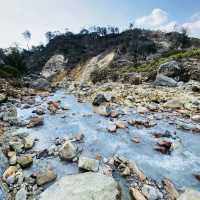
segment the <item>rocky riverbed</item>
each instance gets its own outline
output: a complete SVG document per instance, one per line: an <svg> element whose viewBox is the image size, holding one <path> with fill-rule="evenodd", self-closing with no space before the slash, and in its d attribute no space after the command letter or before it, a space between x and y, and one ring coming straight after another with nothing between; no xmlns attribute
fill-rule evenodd
<svg viewBox="0 0 200 200"><path fill-rule="evenodd" d="M70 195L70 200L85 199L120 199L124 200L132 199L141 200L146 199L150 200L165 199L182 199L193 196L195 200L199 199L200 179L199 141L200 137L200 94L198 89L199 85L195 82L191 82L181 85L177 88L156 87L146 83L138 86L115 83L96 85L88 85L70 81L66 81L59 85L61 88L54 91L42 92L30 91L25 94L3 100L1 106L1 162L0 171L2 178L1 185L4 192L0 194L0 199L4 199L3 194L7 195L9 199L55 199L56 195L61 195L60 199Z"/></svg>

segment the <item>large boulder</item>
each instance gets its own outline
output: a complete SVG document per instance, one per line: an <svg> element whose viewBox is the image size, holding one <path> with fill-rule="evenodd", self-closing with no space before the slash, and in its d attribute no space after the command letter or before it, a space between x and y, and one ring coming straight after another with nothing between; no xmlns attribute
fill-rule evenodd
<svg viewBox="0 0 200 200"><path fill-rule="evenodd" d="M178 83L178 82L171 78L161 74L158 74L155 81L154 82L155 85L158 86L163 86L172 87L176 87Z"/></svg>
<svg viewBox="0 0 200 200"><path fill-rule="evenodd" d="M191 190L193 189L188 189L177 199L180 200L199 200L200 198L200 192L199 191Z"/></svg>
<svg viewBox="0 0 200 200"><path fill-rule="evenodd" d="M158 74L161 74L165 76L174 78L180 76L181 69L176 61L171 61L160 65L158 70Z"/></svg>
<svg viewBox="0 0 200 200"><path fill-rule="evenodd" d="M51 186L41 194L40 199L41 200L95 200L117 200L119 196L118 184L115 181L112 177L108 177L102 174L90 172L86 173L74 175L64 177Z"/></svg>
<svg viewBox="0 0 200 200"><path fill-rule="evenodd" d="M32 88L33 86L33 88L41 90L42 89L47 89L51 86L50 85L49 81L43 78L39 78L39 79L33 81L31 85Z"/></svg>
<svg viewBox="0 0 200 200"><path fill-rule="evenodd" d="M62 55L55 55L51 57L47 62L43 68L42 73L41 71L42 76L49 79L50 78L56 74L64 69L68 61L69 60L65 60L65 57Z"/></svg>

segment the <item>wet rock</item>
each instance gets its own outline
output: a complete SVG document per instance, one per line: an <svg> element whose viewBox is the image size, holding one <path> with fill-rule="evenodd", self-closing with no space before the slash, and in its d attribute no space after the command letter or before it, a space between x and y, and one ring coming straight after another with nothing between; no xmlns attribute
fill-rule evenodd
<svg viewBox="0 0 200 200"><path fill-rule="evenodd" d="M44 149L44 150L39 151L36 156L37 159L45 158L49 156L49 153L48 149Z"/></svg>
<svg viewBox="0 0 200 200"><path fill-rule="evenodd" d="M127 176L131 175L131 171L130 171L129 167L125 167L121 174L123 176Z"/></svg>
<svg viewBox="0 0 200 200"><path fill-rule="evenodd" d="M12 176L16 176L15 175L17 171L17 167L13 166L10 166L10 168L9 166L3 174L3 180L6 181L8 177Z"/></svg>
<svg viewBox="0 0 200 200"><path fill-rule="evenodd" d="M117 126L114 124L110 124L107 128L107 130L111 133L113 133L117 131Z"/></svg>
<svg viewBox="0 0 200 200"><path fill-rule="evenodd" d="M141 114L144 114L149 112L149 111L146 107L140 106L137 107L137 112Z"/></svg>
<svg viewBox="0 0 200 200"><path fill-rule="evenodd" d="M37 173L36 176L36 182L38 186L42 186L43 185L49 183L53 181L57 178L57 176L54 171L53 171L49 169L44 169L46 170L43 170Z"/></svg>
<svg viewBox="0 0 200 200"><path fill-rule="evenodd" d="M0 104L6 102L7 100L7 96L4 94L0 94Z"/></svg>
<svg viewBox="0 0 200 200"><path fill-rule="evenodd" d="M164 107L170 109L176 109L183 108L184 104L185 103L180 100L182 99L179 99L175 98L177 99L172 99L166 102L163 106Z"/></svg>
<svg viewBox="0 0 200 200"><path fill-rule="evenodd" d="M133 200L146 200L146 198L144 196L138 189L134 188L130 188L130 192L132 197L133 197Z"/></svg>
<svg viewBox="0 0 200 200"><path fill-rule="evenodd" d="M190 189L186 189L186 191L182 194L180 196L177 200L199 200L200 198L200 192L198 191L197 191Z"/></svg>
<svg viewBox="0 0 200 200"><path fill-rule="evenodd" d="M158 142L156 147L153 149L160 152L164 154L169 154L171 152L172 142L171 141L167 141L163 140L165 141L160 141Z"/></svg>
<svg viewBox="0 0 200 200"><path fill-rule="evenodd" d="M68 141L64 143L59 152L59 157L63 160L69 160L69 161L73 159L76 155L76 150L75 146L70 142Z"/></svg>
<svg viewBox="0 0 200 200"><path fill-rule="evenodd" d="M41 90L45 90L49 89L50 85L49 81L43 78L39 78L39 79L33 81L31 85L31 87L37 89Z"/></svg>
<svg viewBox="0 0 200 200"><path fill-rule="evenodd" d="M34 144L34 140L29 136L23 138L24 146L25 150L28 150L32 148Z"/></svg>
<svg viewBox="0 0 200 200"><path fill-rule="evenodd" d="M143 181L147 178L146 177L143 172L143 171L138 168L137 164L133 161L129 161L127 165L131 171L132 173L136 174L136 176L140 179L138 180Z"/></svg>
<svg viewBox="0 0 200 200"><path fill-rule="evenodd" d="M25 186L26 185L23 185L20 190L16 193L15 200L26 200L27 198L28 193L27 192Z"/></svg>
<svg viewBox="0 0 200 200"><path fill-rule="evenodd" d="M104 175L98 173L94 173L88 172L89 173L85 173L76 175L67 176L62 178L42 193L40 197L41 200L55 200L53 199L61 200L66 199L66 197L71 200L91 200L89 199L98 200L116 200L118 199L120 195L119 194L118 185L112 177L108 177Z"/></svg>
<svg viewBox="0 0 200 200"><path fill-rule="evenodd" d="M48 102L48 110L52 113L56 113L60 108L60 106L58 102L57 102L52 101Z"/></svg>
<svg viewBox="0 0 200 200"><path fill-rule="evenodd" d="M127 128L127 124L125 122L121 121L116 121L115 123L117 128L122 129L123 129Z"/></svg>
<svg viewBox="0 0 200 200"><path fill-rule="evenodd" d="M193 175L199 182L200 180L200 173L194 173Z"/></svg>
<svg viewBox="0 0 200 200"><path fill-rule="evenodd" d="M18 119L17 116L17 110L15 106L9 106L3 114L3 121L9 122L13 122L16 123Z"/></svg>
<svg viewBox="0 0 200 200"><path fill-rule="evenodd" d="M32 118L29 122L27 126L27 128L31 128L43 125L43 123L44 119L41 117L32 117Z"/></svg>
<svg viewBox="0 0 200 200"><path fill-rule="evenodd" d="M94 99L92 104L95 106L99 106L103 103L107 102L107 101L104 95L102 94L98 94Z"/></svg>
<svg viewBox="0 0 200 200"><path fill-rule="evenodd" d="M12 165L16 165L17 161L17 159L16 152L12 152L12 154L10 151L8 155L9 159L9 164Z"/></svg>
<svg viewBox="0 0 200 200"><path fill-rule="evenodd" d="M198 122L200 123L200 115L193 115L191 118L193 121Z"/></svg>
<svg viewBox="0 0 200 200"><path fill-rule="evenodd" d="M176 200L179 196L179 194L174 185L169 179L166 178L162 180L164 187L165 191L166 189L167 194L170 199L171 200Z"/></svg>
<svg viewBox="0 0 200 200"><path fill-rule="evenodd" d="M170 77L174 78L179 76L181 71L181 69L176 61L171 61L160 65L158 71L158 73L168 77Z"/></svg>
<svg viewBox="0 0 200 200"><path fill-rule="evenodd" d="M14 137L12 137L9 142L9 147L10 145L11 149L13 149L15 152L20 153L23 151L24 145L23 141L20 137L16 136Z"/></svg>
<svg viewBox="0 0 200 200"><path fill-rule="evenodd" d="M158 86L163 86L172 87L176 87L178 83L173 79L169 77L162 75L158 74L160 75L157 75L156 80L154 82L155 85Z"/></svg>
<svg viewBox="0 0 200 200"><path fill-rule="evenodd" d="M135 137L131 139L131 141L138 144L139 142L140 144L140 139L137 137Z"/></svg>
<svg viewBox="0 0 200 200"><path fill-rule="evenodd" d="M0 171L4 171L8 166L8 160L2 151L0 147L0 164L1 162L0 167Z"/></svg>
<svg viewBox="0 0 200 200"><path fill-rule="evenodd" d="M119 115L119 113L115 111L111 111L110 116L113 118L117 118Z"/></svg>
<svg viewBox="0 0 200 200"><path fill-rule="evenodd" d="M156 124L150 121L142 120L137 120L131 119L133 120L129 120L128 123L132 126L134 126L138 128L142 127L149 128L155 126Z"/></svg>
<svg viewBox="0 0 200 200"><path fill-rule="evenodd" d="M152 186L148 185L145 184L142 188L142 192L147 199L150 200L154 200L161 199L163 198L163 194L156 188Z"/></svg>
<svg viewBox="0 0 200 200"><path fill-rule="evenodd" d="M36 113L38 115L44 115L45 113L45 109L40 107L39 108L35 108L37 109L32 112L32 113Z"/></svg>
<svg viewBox="0 0 200 200"><path fill-rule="evenodd" d="M25 155L17 157L17 163L23 168L29 167L33 162L33 159L31 155Z"/></svg>
<svg viewBox="0 0 200 200"><path fill-rule="evenodd" d="M7 185L11 186L16 182L16 178L15 175L10 175L12 176L9 176L6 180Z"/></svg>
<svg viewBox="0 0 200 200"><path fill-rule="evenodd" d="M82 169L89 171L97 172L99 169L99 160L94 159L86 157L81 156L79 159L78 166L81 170Z"/></svg>
<svg viewBox="0 0 200 200"><path fill-rule="evenodd" d="M105 105L100 105L102 106L94 106L93 108L95 113L99 114L100 115L108 117L111 113L111 111L110 107Z"/></svg>

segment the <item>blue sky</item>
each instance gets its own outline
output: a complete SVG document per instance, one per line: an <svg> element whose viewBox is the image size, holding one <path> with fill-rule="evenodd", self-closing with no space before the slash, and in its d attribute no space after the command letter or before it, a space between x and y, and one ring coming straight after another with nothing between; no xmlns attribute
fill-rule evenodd
<svg viewBox="0 0 200 200"><path fill-rule="evenodd" d="M27 29L31 31L32 35L31 43L35 45L45 41L44 33L48 31L53 31L57 30L64 31L66 27L75 32L77 32L83 27L88 27L92 25L115 25L123 29L129 26L127 25L132 22L137 27L153 29L159 29L165 31L178 30L182 27L188 28L190 35L200 37L200 0L121 0L0 0L0 24L1 30L0 47L7 47L15 42L22 46L25 44L21 33Z"/></svg>

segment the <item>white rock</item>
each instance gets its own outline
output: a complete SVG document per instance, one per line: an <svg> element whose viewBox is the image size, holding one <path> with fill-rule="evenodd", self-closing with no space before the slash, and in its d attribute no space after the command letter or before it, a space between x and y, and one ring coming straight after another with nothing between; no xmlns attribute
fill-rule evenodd
<svg viewBox="0 0 200 200"><path fill-rule="evenodd" d="M82 169L84 169L90 171L97 172L99 168L99 162L98 160L86 157L83 157L83 156L79 158L78 167Z"/></svg>
<svg viewBox="0 0 200 200"><path fill-rule="evenodd" d="M90 173L86 173L68 176L62 178L42 193L39 200L93 200L117 200L119 195L118 185L112 177L108 177L104 175L98 173L94 173L88 172Z"/></svg>

